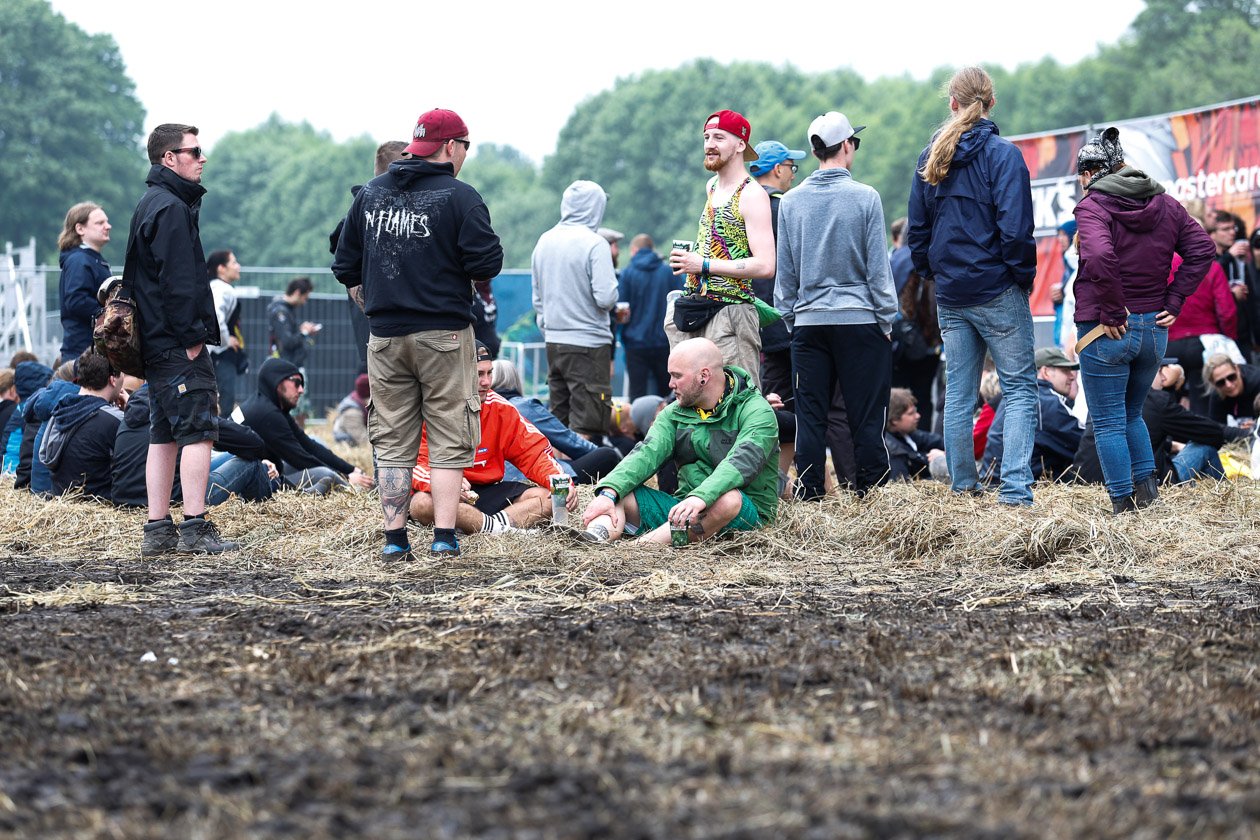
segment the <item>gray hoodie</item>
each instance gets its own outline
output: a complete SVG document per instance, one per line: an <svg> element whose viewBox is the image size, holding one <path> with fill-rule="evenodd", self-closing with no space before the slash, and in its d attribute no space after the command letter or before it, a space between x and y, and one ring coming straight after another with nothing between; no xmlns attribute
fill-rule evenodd
<svg viewBox="0 0 1260 840"><path fill-rule="evenodd" d="M855 181L846 168L817 170L780 200L779 211L775 303L788 325L875 324L888 336L898 308L885 239L883 213L879 195L872 187Z"/></svg>
<svg viewBox="0 0 1260 840"><path fill-rule="evenodd" d="M595 347L610 344L612 339L609 315L617 300L618 288L609 243L595 231L603 220L607 197L599 185L590 181L575 181L565 191L562 198L560 222L541 236L533 252L531 263L533 302L538 324L546 342L584 347Z"/></svg>

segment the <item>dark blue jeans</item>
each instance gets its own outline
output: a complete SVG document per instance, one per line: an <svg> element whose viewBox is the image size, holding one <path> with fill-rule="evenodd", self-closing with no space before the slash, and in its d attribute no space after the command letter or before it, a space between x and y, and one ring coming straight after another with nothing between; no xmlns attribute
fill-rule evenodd
<svg viewBox="0 0 1260 840"><path fill-rule="evenodd" d="M272 496L272 487L266 468L261 461L248 461L227 453L216 452L212 455L211 471L207 485L207 506L215 506L227 500L232 494L249 501L264 501Z"/></svg>
<svg viewBox="0 0 1260 840"><path fill-rule="evenodd" d="M629 381L629 391L628 398L632 401L638 397L650 394L666 397L670 394L668 370L669 345L656 348L632 348L628 345L624 347L626 364Z"/></svg>
<svg viewBox="0 0 1260 840"><path fill-rule="evenodd" d="M1167 329L1155 324L1157 312L1129 315L1125 334L1118 339L1100 336L1080 352L1081 380L1094 426L1097 450L1107 492L1114 500L1133 494L1135 481L1142 481L1154 473L1155 463L1149 433L1142 416L1142 409L1167 345ZM1084 335L1098 325L1097 320L1077 323L1078 335Z"/></svg>
<svg viewBox="0 0 1260 840"><path fill-rule="evenodd" d="M219 402L219 417L229 417L237 401L238 368L234 353L226 352L222 353L212 353L218 390Z"/></svg>

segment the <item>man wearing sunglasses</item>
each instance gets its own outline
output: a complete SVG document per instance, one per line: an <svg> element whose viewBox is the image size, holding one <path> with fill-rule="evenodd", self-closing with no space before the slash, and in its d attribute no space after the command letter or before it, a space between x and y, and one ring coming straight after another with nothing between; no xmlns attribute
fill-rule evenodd
<svg viewBox="0 0 1260 840"><path fill-rule="evenodd" d="M216 554L237 549L239 545L222 539L214 525L204 517L212 447L218 436L216 371L206 345L219 345L220 331L199 233L199 211L205 190L201 183L206 157L198 143L196 126L163 123L153 130L146 144L151 167L146 180L148 188L132 215L123 280L124 290L136 301L144 367L151 394L150 439L146 469L148 512L141 553L149 557L181 552ZM183 522L176 528L170 514L171 491L177 464L183 489Z"/></svg>
<svg viewBox="0 0 1260 840"><path fill-rule="evenodd" d="M846 115L833 111L815 118L806 133L820 168L782 199L780 204L775 303L790 328L797 426L796 463L802 499L819 499L825 496L825 434L828 412L836 387L842 391L856 461L855 490L859 495L886 481L889 465L883 436L891 385L891 329L898 307L885 241L885 224L880 197L874 189L853 179L850 171L861 141L857 135L865 126L853 127Z"/></svg>
<svg viewBox="0 0 1260 840"><path fill-rule="evenodd" d="M471 467L480 432L473 307L474 283L493 279L502 269L503 251L484 201L473 187L456 179L469 152L468 128L457 113L438 108L420 115L404 156L358 191L345 220L332 267L333 273L366 312L370 330L367 365L373 406L367 423L377 462L377 484L382 505L386 543L382 558L402 562L412 558L406 527L412 492L411 476L424 428L429 448L434 528L431 555L445 558L460 554L455 529L464 469Z"/></svg>

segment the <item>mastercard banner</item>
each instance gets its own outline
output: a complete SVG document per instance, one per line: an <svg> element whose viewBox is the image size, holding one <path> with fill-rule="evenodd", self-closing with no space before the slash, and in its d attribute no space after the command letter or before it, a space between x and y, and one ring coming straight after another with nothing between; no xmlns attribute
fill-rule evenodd
<svg viewBox="0 0 1260 840"><path fill-rule="evenodd" d="M1209 210L1225 210L1239 215L1249 231L1255 230L1260 204L1260 96L1196 110L1010 138L1021 150L1031 176L1038 259L1038 273L1031 302L1034 315L1053 315L1050 289L1062 279L1062 248L1055 233L1062 223L1073 218L1072 211L1082 194L1076 179L1076 155L1085 142L1110 125L1118 127L1127 162L1157 180L1177 199L1201 199Z"/></svg>

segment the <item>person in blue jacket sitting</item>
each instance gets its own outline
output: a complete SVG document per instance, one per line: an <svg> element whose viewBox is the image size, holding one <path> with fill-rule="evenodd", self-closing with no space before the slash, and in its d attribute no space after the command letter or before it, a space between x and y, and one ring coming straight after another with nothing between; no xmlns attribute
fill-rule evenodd
<svg viewBox="0 0 1260 840"><path fill-rule="evenodd" d="M536 427L550 441L561 467L579 484L591 484L612 470L621 459L620 453L613 447L597 445L565 426L539 400L523 395L521 378L513 363L499 358L493 362L491 389L515 406L524 419ZM505 465L505 481L524 482L528 480L508 461Z"/></svg>

